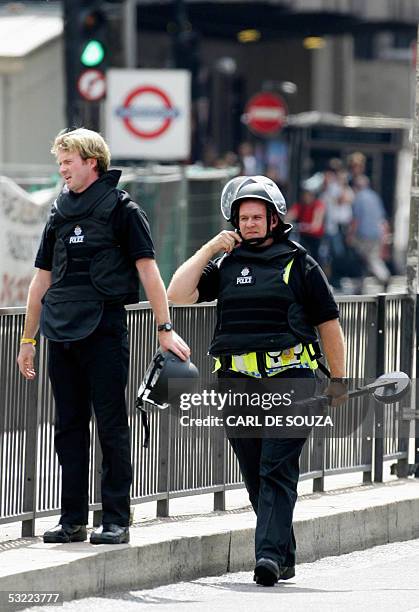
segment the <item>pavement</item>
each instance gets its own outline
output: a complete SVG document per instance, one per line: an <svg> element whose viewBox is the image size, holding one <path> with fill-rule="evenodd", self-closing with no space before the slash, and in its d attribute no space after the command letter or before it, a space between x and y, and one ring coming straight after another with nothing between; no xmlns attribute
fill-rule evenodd
<svg viewBox="0 0 419 612"><path fill-rule="evenodd" d="M257 586L252 580L252 572L238 572L215 576L205 577L149 589L132 589L99 597L90 597L63 603L62 610L66 612L232 612L242 611L251 612L291 610L295 612L396 612L419 612L418 602L417 577L419 573L419 539L408 541L392 543L354 552L337 557L327 557L314 562L298 564L296 577L286 581L282 581L270 588ZM30 608L30 612L58 612L54 606Z"/></svg>
<svg viewBox="0 0 419 612"><path fill-rule="evenodd" d="M179 500L178 515L158 519L146 516L145 505L138 506L134 524L130 529L131 540L129 545L108 545L92 546L88 542L67 544L43 544L41 535L31 538L12 538L13 526L2 526L0 532L0 592L32 591L37 592L61 592L64 600L68 600L132 589L141 589L208 576L251 570L254 565L254 537L255 517L247 503L245 491L230 491L229 510L212 512L210 507L212 496L193 496ZM304 493L303 489L309 486L309 482L302 482L295 513L295 528L298 550L298 563L307 563L329 556L340 555L382 544L419 538L419 479L390 480L383 484L370 484L311 494ZM46 519L37 521L37 534L47 528Z"/></svg>

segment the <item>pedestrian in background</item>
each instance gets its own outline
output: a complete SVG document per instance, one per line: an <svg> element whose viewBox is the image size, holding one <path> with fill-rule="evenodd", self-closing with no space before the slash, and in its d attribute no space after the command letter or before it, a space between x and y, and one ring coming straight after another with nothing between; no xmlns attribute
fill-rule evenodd
<svg viewBox="0 0 419 612"><path fill-rule="evenodd" d="M323 185L323 176L319 173L302 182L299 200L291 206L287 215L287 222L296 223L299 236L299 240L301 244L315 260L319 260L320 254L320 250L325 232L326 208L325 203L317 196Z"/></svg>
<svg viewBox="0 0 419 612"><path fill-rule="evenodd" d="M172 329L165 290L154 256L154 248L147 219L143 210L131 200L129 194L117 188L121 171L109 170L110 152L105 140L96 132L82 128L58 134L52 148L66 185L55 202L44 230L35 263L37 269L29 289L24 330L18 360L20 371L27 380L34 380L35 335L40 324L41 333L48 339L48 367L56 408L55 447L62 470L61 516L58 526L44 533L44 542L57 544L87 539L89 459L91 404L94 410L103 457L101 486L103 515L102 525L90 535L91 544L116 544L129 542L130 490L132 476L128 419L125 398L129 359L128 338L125 305L138 302L140 278L157 321L159 342L163 350L170 350L185 360L189 355L189 348Z"/></svg>
<svg viewBox="0 0 419 612"><path fill-rule="evenodd" d="M365 176L366 172L366 167L367 157L361 152L357 151L347 156L348 181L350 187L354 188L354 184L357 177Z"/></svg>
<svg viewBox="0 0 419 612"><path fill-rule="evenodd" d="M325 239L327 246L327 265L325 269L330 283L335 289L340 290L342 276L353 276L352 272L348 267L348 246L346 240L347 233L352 214L352 208L353 192L347 182L347 173L343 170L341 160L331 159L324 173L324 183L320 198L325 204L326 208L325 223Z"/></svg>
<svg viewBox="0 0 419 612"><path fill-rule="evenodd" d="M246 175L252 175L256 174L257 170L257 160L255 154L253 145L247 141L243 141L238 148L238 153L239 161L241 168L241 174Z"/></svg>
<svg viewBox="0 0 419 612"><path fill-rule="evenodd" d="M353 215L348 238L348 242L357 252L362 259L364 264L361 277L357 281L355 289L358 293L363 293L363 285L367 270L383 285L383 290L386 291L390 277L390 272L382 258L383 241L385 237L385 233L388 226L384 208L381 198L370 186L370 181L364 174L355 178L353 184L355 195L352 206Z"/></svg>

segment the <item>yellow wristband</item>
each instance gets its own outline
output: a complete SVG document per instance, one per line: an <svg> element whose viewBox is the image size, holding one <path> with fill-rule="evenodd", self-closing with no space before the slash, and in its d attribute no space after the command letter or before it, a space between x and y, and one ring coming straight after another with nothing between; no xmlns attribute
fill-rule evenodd
<svg viewBox="0 0 419 612"><path fill-rule="evenodd" d="M26 338L22 337L20 341L20 344L32 344L34 347L37 343L37 341L35 339L31 338Z"/></svg>

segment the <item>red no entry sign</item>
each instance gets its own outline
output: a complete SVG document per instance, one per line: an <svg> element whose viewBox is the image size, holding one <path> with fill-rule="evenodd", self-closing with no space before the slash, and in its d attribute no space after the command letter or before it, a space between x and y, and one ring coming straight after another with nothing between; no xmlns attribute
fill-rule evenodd
<svg viewBox="0 0 419 612"><path fill-rule="evenodd" d="M259 135L266 136L275 134L283 128L288 114L288 110L285 102L281 96L268 92L262 92L253 96L246 105L244 117L244 121L250 130Z"/></svg>

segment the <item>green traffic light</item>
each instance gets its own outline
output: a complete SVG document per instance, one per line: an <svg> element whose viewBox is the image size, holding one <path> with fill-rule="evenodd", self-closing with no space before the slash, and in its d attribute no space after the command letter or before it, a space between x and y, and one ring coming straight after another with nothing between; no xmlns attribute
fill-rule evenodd
<svg viewBox="0 0 419 612"><path fill-rule="evenodd" d="M103 61L105 54L105 50L103 45L100 41L96 40L90 40L86 45L83 50L80 60L83 65L87 67L93 67L99 65Z"/></svg>

